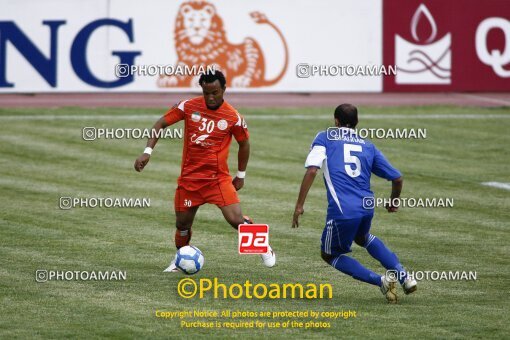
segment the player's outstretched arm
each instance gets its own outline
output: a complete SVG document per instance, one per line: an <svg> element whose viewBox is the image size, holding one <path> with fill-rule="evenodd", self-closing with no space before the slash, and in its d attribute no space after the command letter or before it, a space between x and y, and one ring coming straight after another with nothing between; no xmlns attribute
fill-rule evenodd
<svg viewBox="0 0 510 340"><path fill-rule="evenodd" d="M392 182L391 203L395 199L399 199L402 190L403 184L403 179L404 178L400 177L396 179L392 181ZM398 208L398 206L394 206L390 204L386 206L387 211L391 213L396 212L397 212Z"/></svg>
<svg viewBox="0 0 510 340"><path fill-rule="evenodd" d="M244 177L248 162L250 153L250 147L249 140L247 139L237 143L239 144L238 157L238 175L234 178L232 183L237 191L241 189L244 185Z"/></svg>
<svg viewBox="0 0 510 340"><path fill-rule="evenodd" d="M312 166L308 167L303 179L300 189L299 195L296 204L292 224L292 228L296 228L299 227L299 216L304 213L304 204L308 193L313 183L319 168L317 167Z"/></svg>
<svg viewBox="0 0 510 340"><path fill-rule="evenodd" d="M135 160L134 167L137 172L141 172L150 160L150 152L155 146L159 139L160 131L164 129L169 126L164 116L163 116L153 125L152 130L151 137L148 139L144 153Z"/></svg>

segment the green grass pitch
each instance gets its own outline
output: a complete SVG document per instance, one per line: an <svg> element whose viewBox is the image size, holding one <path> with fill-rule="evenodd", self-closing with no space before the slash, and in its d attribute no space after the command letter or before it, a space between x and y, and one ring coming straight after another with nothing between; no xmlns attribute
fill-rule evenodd
<svg viewBox="0 0 510 340"><path fill-rule="evenodd" d="M268 109L240 109L248 121L252 149L245 186L240 193L243 211L257 222L269 223L271 242L278 256L277 267L265 269L258 256L237 255L237 234L224 221L219 210L213 206L201 206L196 218L192 243L205 252L205 267L194 279L217 277L223 283L329 283L333 286L333 299L291 299L269 300L196 298L187 300L178 296L176 286L182 276L162 273L175 251L173 244L174 224L173 197L180 168L182 140L160 140L145 171L137 174L132 165L145 146L145 140L104 140L85 142L81 137L83 126L117 128L149 128L164 110L107 108L0 109L1 190L0 201L1 307L0 338L98 338L103 337L126 338L318 338L506 338L510 332L508 315L510 282L509 265L510 191L483 186L482 182L510 182L510 108L411 107L393 108L362 107L359 127L406 128L427 128L427 138L423 140L375 140L376 144L405 177L403 197L454 197L454 208L432 209L401 209L396 215L377 208L372 229L399 257L404 266L411 270L477 271L477 281L421 281L416 294L401 297L399 305L388 305L377 288L351 279L325 264L320 258L320 236L324 225L326 202L324 184L319 176L309 194L299 229L290 229L293 209L304 170L304 161L315 133L332 125L332 108ZM155 316L155 311L224 310L237 311L357 311L357 318L330 320L331 329L182 329L178 319L162 319ZM149 197L152 206L146 209L92 208L58 209L60 196L85 197ZM56 270L126 270L127 281L55 281L36 283L34 274L37 269ZM353 256L372 269L382 274L384 269L361 248L353 246ZM376 195L388 197L391 184L374 177L372 184ZM237 144L233 142L230 155L231 173L236 168Z"/></svg>

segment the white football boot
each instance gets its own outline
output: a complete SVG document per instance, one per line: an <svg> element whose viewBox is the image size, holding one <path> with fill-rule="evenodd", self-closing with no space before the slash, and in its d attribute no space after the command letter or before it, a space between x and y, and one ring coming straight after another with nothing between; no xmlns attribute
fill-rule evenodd
<svg viewBox="0 0 510 340"><path fill-rule="evenodd" d="M263 262L266 267L270 267L269 268L274 266L276 262L276 256L274 252L270 246L268 246L268 252L265 254L261 254L261 257Z"/></svg>
<svg viewBox="0 0 510 340"><path fill-rule="evenodd" d="M171 261L170 265L162 272L168 272L172 273L179 272L179 269L176 267L175 262L175 258Z"/></svg>
<svg viewBox="0 0 510 340"><path fill-rule="evenodd" d="M261 254L261 257L263 262L265 266L270 268L274 266L276 262L276 256L274 252L270 246L268 246L268 252L265 254ZM249 217L247 216L243 216L244 222L246 224L253 224L253 220Z"/></svg>
<svg viewBox="0 0 510 340"><path fill-rule="evenodd" d="M388 278L384 275L385 276L381 276L381 283L380 289L382 293L390 304L395 304L398 302L398 298L396 290L396 281L389 278Z"/></svg>
<svg viewBox="0 0 510 340"><path fill-rule="evenodd" d="M416 291L417 289L417 281L414 279L410 277L407 277L402 285L403 290L406 295L410 294Z"/></svg>

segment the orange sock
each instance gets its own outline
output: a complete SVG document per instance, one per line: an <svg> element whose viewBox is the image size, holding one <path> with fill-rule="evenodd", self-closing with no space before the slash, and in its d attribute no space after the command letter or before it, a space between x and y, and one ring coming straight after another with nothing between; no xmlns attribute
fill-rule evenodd
<svg viewBox="0 0 510 340"><path fill-rule="evenodd" d="M175 235L175 244L177 249L178 249L189 244L192 234L192 233L191 229L187 230L176 230Z"/></svg>

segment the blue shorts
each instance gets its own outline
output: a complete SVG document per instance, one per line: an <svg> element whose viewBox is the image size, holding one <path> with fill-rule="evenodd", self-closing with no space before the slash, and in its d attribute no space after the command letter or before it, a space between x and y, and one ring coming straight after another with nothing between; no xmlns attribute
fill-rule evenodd
<svg viewBox="0 0 510 340"><path fill-rule="evenodd" d="M359 218L344 220L346 219L333 219L327 220L321 239L321 248L322 252L335 256L351 252L351 247L352 243L357 236L362 236L366 237L369 233L373 216L373 214Z"/></svg>

